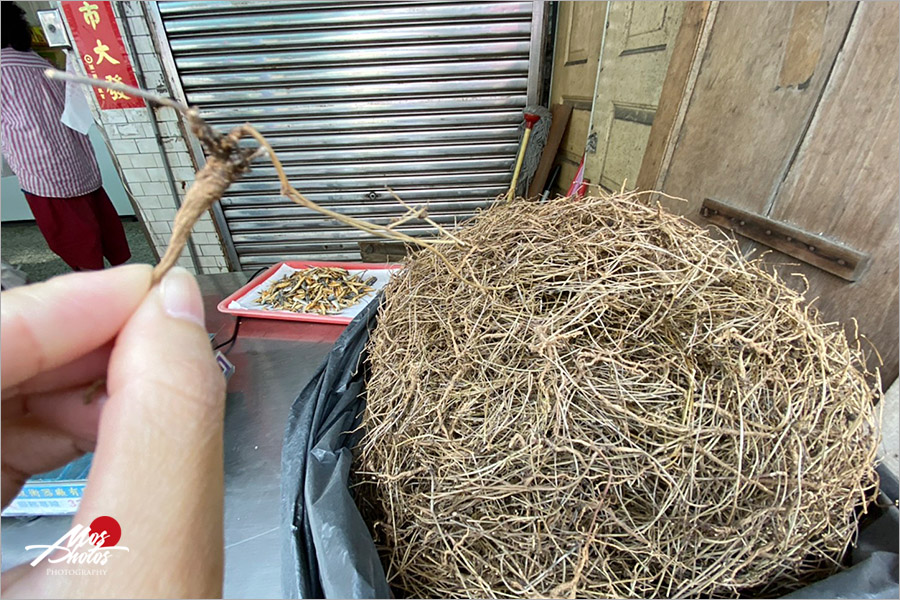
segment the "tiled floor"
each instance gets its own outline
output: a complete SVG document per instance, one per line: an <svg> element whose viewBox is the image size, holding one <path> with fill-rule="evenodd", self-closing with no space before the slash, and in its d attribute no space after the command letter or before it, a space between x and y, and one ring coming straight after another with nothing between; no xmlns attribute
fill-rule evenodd
<svg viewBox="0 0 900 600"><path fill-rule="evenodd" d="M52 252L34 222L17 222L15 223L4 223L0 229L0 256L8 263L24 271L31 282L43 281L57 275L72 271L57 255ZM132 255L128 263L142 263L155 264L156 261L139 223L134 220L124 219L123 222Z"/></svg>

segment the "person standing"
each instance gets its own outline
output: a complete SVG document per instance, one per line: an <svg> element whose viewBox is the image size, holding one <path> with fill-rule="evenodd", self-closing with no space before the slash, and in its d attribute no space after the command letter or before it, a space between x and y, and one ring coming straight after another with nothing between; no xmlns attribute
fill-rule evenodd
<svg viewBox="0 0 900 600"><path fill-rule="evenodd" d="M23 10L13 2L2 2L2 39L0 45L0 141L3 155L17 177L40 230L52 251L61 257L73 270L98 270L104 267L104 256L113 265L124 263L132 256L120 218L102 186L100 171L89 137L62 124L61 119L65 106L65 83L47 79L43 71L53 66L31 50L30 29Z"/></svg>

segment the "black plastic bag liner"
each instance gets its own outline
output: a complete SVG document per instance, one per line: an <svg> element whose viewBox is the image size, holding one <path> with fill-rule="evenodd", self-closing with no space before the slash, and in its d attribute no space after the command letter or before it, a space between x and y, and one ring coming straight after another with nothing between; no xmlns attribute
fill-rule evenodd
<svg viewBox="0 0 900 600"><path fill-rule="evenodd" d="M292 405L282 451L282 517L286 536L282 553L282 588L286 598L390 598L390 591L374 543L347 487L352 458L351 449L358 440L358 435L347 434L359 425L363 404L360 394L364 386L364 361L370 326L374 326L380 294L346 328L323 363Z"/></svg>
<svg viewBox="0 0 900 600"><path fill-rule="evenodd" d="M360 424L364 403L360 393L365 385L365 347L377 316L380 296L349 324L322 365L292 405L282 451L282 515L285 533L282 556L282 588L286 598L390 598L390 590L373 541L348 489L352 458L351 449L359 440L360 432L349 434ZM792 593L787 598L898 598L898 510L890 504L864 526L851 556L851 568ZM896 501L897 480L883 474L885 491ZM891 502L882 494L883 505Z"/></svg>

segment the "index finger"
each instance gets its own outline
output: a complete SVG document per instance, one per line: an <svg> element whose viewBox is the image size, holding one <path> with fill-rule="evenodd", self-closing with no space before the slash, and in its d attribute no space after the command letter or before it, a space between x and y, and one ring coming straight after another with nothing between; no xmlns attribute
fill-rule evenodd
<svg viewBox="0 0 900 600"><path fill-rule="evenodd" d="M76 273L54 278L46 282L15 288L0 294L0 379L4 388L18 384L44 371L59 367L99 347L113 339L139 305L149 290L151 269L148 265L130 265L111 269L86 273Z"/></svg>

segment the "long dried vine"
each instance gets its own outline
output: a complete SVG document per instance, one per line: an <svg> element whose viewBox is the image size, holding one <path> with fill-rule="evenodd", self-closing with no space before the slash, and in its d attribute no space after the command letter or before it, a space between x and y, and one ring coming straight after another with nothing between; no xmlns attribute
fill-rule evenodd
<svg viewBox="0 0 900 600"><path fill-rule="evenodd" d="M225 133L220 132L208 125L198 109L188 107L176 101L125 84L72 75L65 72L49 69L45 73L48 78L108 89L143 98L150 102L173 109L181 115L207 152L207 161L196 174L195 180L187 190L181 206L176 215L168 247L153 272L153 282L159 281L177 261L187 242L194 224L216 201L220 200L229 186L249 170L254 159L264 154L268 155L279 177L282 195L294 202L360 231L376 236L402 242L427 249L443 261L446 267L462 279L466 279L436 246L443 244L460 244L449 232L432 222L437 229L446 235L443 239L425 240L409 236L392 228L397 225L380 225L346 215L322 206L310 200L292 186L276 153L267 139L250 124L238 126ZM422 210L407 206L407 214L400 217L401 221L424 217ZM243 137L252 137L260 144L258 150L241 146L239 142ZM482 284L471 282L474 286L482 288Z"/></svg>

